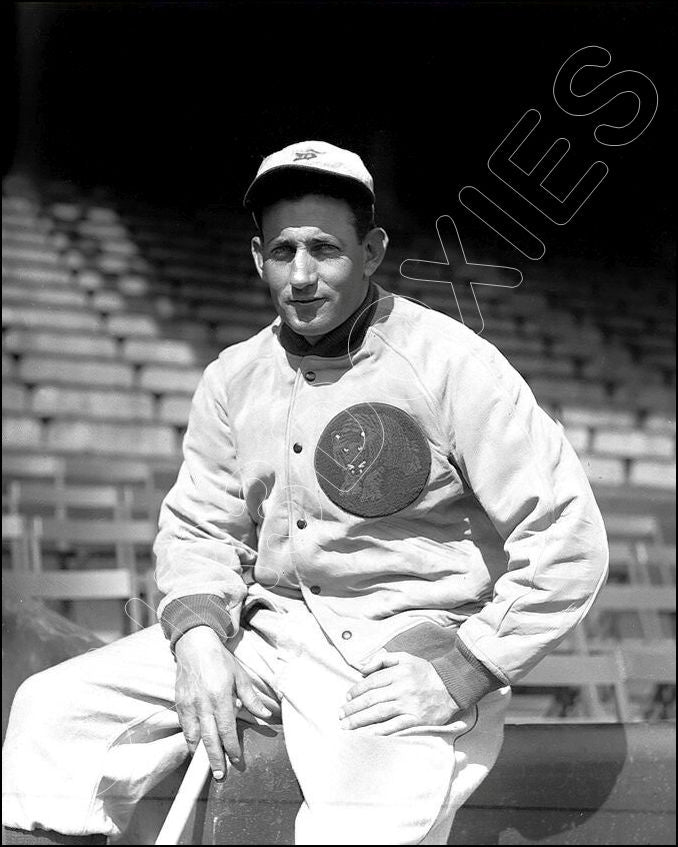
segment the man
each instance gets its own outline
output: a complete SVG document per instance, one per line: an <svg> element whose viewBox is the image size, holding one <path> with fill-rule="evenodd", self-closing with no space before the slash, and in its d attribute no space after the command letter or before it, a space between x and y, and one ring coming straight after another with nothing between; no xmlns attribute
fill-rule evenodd
<svg viewBox="0 0 678 847"><path fill-rule="evenodd" d="M357 155L320 141L290 145L265 159L244 200L259 227L251 247L257 271L269 286L279 319L246 342L228 348L207 368L194 398L179 476L163 505L156 547L161 624L29 679L17 695L5 752L11 793L6 801L4 822L15 829L117 835L126 824L136 799L180 763L202 737L216 779L241 757L234 719L283 722L288 752L305 798L295 826L299 844L446 844L454 814L489 772L499 751L511 685L581 622L606 577L607 549L602 521L582 468L561 430L537 405L527 385L494 348L458 323L371 283L387 248L387 234L373 223L373 181Z"/></svg>

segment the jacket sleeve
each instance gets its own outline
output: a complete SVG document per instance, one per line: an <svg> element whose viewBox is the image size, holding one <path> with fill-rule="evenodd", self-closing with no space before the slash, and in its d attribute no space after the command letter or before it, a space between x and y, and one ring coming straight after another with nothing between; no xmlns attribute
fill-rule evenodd
<svg viewBox="0 0 678 847"><path fill-rule="evenodd" d="M210 625L224 642L238 631L240 609L248 590L243 577L243 567L254 565L256 558L256 527L247 510L242 494L238 471L236 446L228 421L223 365L218 359L207 367L194 396L183 444L183 461L176 482L162 503L159 521L159 531L154 544L157 584L164 596L158 607L158 615L163 631L173 651L178 638L194 626Z"/></svg>
<svg viewBox="0 0 678 847"><path fill-rule="evenodd" d="M585 616L608 575L608 547L602 518L583 468L561 428L537 404L529 387L496 349L479 339L449 376L445 400L452 433L451 454L504 543L508 569L496 580L492 601L460 626L455 650L435 667L460 707L468 707L491 690L516 682L552 650Z"/></svg>

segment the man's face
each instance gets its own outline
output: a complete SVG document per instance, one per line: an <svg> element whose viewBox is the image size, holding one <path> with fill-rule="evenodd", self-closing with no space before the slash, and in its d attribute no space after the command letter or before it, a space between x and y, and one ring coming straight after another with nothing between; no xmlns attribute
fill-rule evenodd
<svg viewBox="0 0 678 847"><path fill-rule="evenodd" d="M280 201L266 208L262 218L262 237L253 239L253 252L259 272L269 286L276 311L290 328L310 341L333 330L351 315L365 298L369 282L369 276L376 268L369 236L360 244L354 225L352 209L345 201L323 196L309 195L299 199Z"/></svg>

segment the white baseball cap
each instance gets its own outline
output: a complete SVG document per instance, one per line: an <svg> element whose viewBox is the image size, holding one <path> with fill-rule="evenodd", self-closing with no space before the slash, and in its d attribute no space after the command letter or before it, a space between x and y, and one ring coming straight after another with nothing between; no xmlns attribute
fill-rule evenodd
<svg viewBox="0 0 678 847"><path fill-rule="evenodd" d="M349 181L362 190L371 203L375 201L373 178L358 155L352 152L323 141L302 141L288 146L264 158L254 179L247 190L244 200L244 206L249 209L255 205L255 199L262 187L271 180L271 175L293 171L317 173Z"/></svg>

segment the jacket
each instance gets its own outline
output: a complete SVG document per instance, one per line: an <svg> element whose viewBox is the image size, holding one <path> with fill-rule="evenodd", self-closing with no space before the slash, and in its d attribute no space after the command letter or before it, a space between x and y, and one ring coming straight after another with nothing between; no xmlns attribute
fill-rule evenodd
<svg viewBox="0 0 678 847"><path fill-rule="evenodd" d="M255 603L275 606L276 595L302 598L326 634L350 665L357 666L378 649L433 624L456 635L432 663L462 709L492 690L518 681L581 621L607 578L608 550L602 518L580 462L559 425L540 408L527 384L495 347L453 319L372 285L365 304L347 325L313 348L277 319L253 337L226 349L207 367L195 395L183 446L184 459L176 482L163 502L155 547L157 584L164 595L157 613L171 645L192 626L208 623L227 644Z"/></svg>

